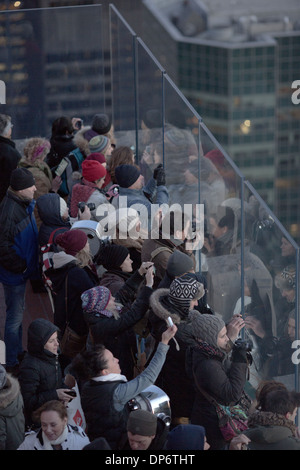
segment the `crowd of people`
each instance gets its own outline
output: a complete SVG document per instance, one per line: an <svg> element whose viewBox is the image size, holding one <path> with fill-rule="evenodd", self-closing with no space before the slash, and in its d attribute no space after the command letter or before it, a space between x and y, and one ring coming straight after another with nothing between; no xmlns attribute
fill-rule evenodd
<svg viewBox="0 0 300 470"><path fill-rule="evenodd" d="M205 205L204 242L199 258L199 234L192 229L198 221L196 212L189 213L169 206L175 193L182 203L193 202L193 187L198 186L195 142L189 133L170 124L165 133L165 153L174 156L172 167L166 169L160 154L159 132L153 129L155 113L151 112L144 117L143 154L136 157L131 147L118 144L110 117L104 113L96 114L86 127L79 118L61 117L53 121L51 138L34 137L27 139L21 155L12 139L11 116L0 115L1 200L0 205L0 280L4 290L6 309L4 339L7 360L0 368L0 450L181 450L300 449L295 417L300 403L300 394L286 386L279 378L293 372L291 344L296 337L295 305L296 279L293 248L283 237L281 259L266 263L263 243L251 244L258 231L250 236L245 256L244 299L240 299L240 218L235 197L226 199L234 182L218 151L211 151L201 158L201 195ZM28 327L26 350L22 342L26 285L29 281L34 292L47 292L53 309L53 319L36 318ZM156 385L169 399L169 416L149 409L131 409L129 403L149 387ZM84 421L83 427L70 422L68 410L75 395L79 395ZM249 374L255 358L255 368L263 380L249 392ZM86 227L97 227L99 247L94 253ZM255 228L253 201L246 204L246 224ZM228 287L224 296L224 279Z"/></svg>

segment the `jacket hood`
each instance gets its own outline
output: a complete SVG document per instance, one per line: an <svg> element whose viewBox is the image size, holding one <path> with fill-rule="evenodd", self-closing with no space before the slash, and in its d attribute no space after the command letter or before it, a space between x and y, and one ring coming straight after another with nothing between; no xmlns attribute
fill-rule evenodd
<svg viewBox="0 0 300 470"><path fill-rule="evenodd" d="M35 355L39 355L44 353L44 346L53 333L59 331L59 328L57 327L51 322L45 319L40 318L35 320L30 324L28 328L27 347L29 353Z"/></svg>
<svg viewBox="0 0 300 470"><path fill-rule="evenodd" d="M61 217L60 212L60 196L56 193L48 193L43 195L38 198L36 204L37 208L40 218L44 224L51 226L68 226L69 222L64 221Z"/></svg>
<svg viewBox="0 0 300 470"><path fill-rule="evenodd" d="M59 251L61 252L54 253L53 256L53 269L60 269L66 266L67 264L72 263L77 263L77 259L73 256L68 254L63 251Z"/></svg>
<svg viewBox="0 0 300 470"><path fill-rule="evenodd" d="M166 320L170 316L174 323L178 324L185 320L191 321L191 314L195 315L199 315L199 311L191 310L189 311L188 315L181 315L179 311L172 304L168 302L169 289L163 288L159 288L154 291L151 295L150 300L150 307L155 315L162 320Z"/></svg>
<svg viewBox="0 0 300 470"><path fill-rule="evenodd" d="M0 390L0 403L1 415L7 417L11 417L16 416L23 406L23 400L20 391L20 386L18 380L11 375L7 373L7 379L5 387Z"/></svg>

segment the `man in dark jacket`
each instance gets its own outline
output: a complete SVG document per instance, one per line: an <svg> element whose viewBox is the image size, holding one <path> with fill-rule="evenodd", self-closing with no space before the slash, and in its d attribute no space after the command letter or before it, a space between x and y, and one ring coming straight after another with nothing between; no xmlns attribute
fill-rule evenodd
<svg viewBox="0 0 300 470"><path fill-rule="evenodd" d="M15 144L11 139L12 128L11 117L4 114L0 114L0 166L1 170L0 177L0 203L5 195L8 188L11 174L14 169L17 168L18 164L21 159L21 155L17 150Z"/></svg>
<svg viewBox="0 0 300 470"><path fill-rule="evenodd" d="M18 354L23 352L22 341L22 325L25 300L26 283L28 279L38 279L38 233L34 215L34 208L35 202L33 198L36 189L34 179L31 172L24 168L17 168L11 173L10 186L0 206L0 281L3 285L6 305L6 318L4 340L6 344L6 364L8 372L15 372L18 365Z"/></svg>

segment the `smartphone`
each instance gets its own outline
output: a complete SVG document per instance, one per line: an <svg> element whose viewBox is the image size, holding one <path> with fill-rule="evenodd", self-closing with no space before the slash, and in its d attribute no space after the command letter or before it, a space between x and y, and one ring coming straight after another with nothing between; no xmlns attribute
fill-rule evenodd
<svg viewBox="0 0 300 470"><path fill-rule="evenodd" d="M66 392L64 392L74 398L77 396L76 391L71 389L72 390L70 390Z"/></svg>
<svg viewBox="0 0 300 470"><path fill-rule="evenodd" d="M63 158L58 166L55 171L56 176L61 176L62 174L65 170L68 164L68 161L64 158Z"/></svg>
<svg viewBox="0 0 300 470"><path fill-rule="evenodd" d="M174 324L170 316L167 318L167 322L170 328L171 327L174 325Z"/></svg>

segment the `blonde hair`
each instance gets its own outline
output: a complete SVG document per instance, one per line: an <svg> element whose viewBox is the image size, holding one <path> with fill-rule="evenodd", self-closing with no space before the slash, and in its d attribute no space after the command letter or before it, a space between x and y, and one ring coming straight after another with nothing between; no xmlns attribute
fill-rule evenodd
<svg viewBox="0 0 300 470"><path fill-rule="evenodd" d="M91 255L89 246L88 244L88 249L85 247L78 252L75 256L78 262L78 265L82 268L83 268L92 264L92 255Z"/></svg>

